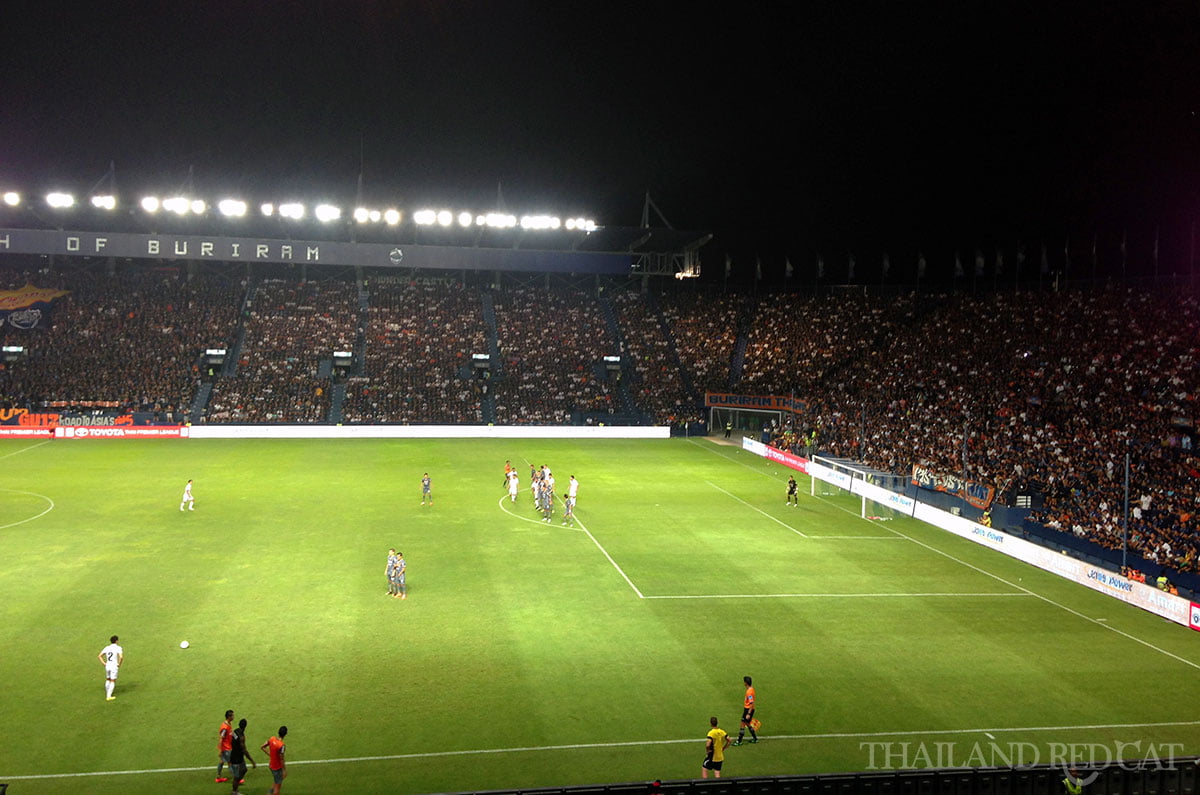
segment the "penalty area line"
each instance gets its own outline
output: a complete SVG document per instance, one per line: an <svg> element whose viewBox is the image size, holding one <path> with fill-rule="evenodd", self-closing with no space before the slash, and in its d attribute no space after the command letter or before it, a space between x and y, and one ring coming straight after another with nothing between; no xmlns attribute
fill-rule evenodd
<svg viewBox="0 0 1200 795"><path fill-rule="evenodd" d="M1200 664L1104 622L1089 616L1049 597L1012 582L1004 577L963 560L937 547L889 527L883 527L888 531L934 553L1011 587L1028 594L1044 602L1094 625L1110 631L1158 653L1182 663L1194 669L1200 670ZM716 450L709 449L693 441L692 443L728 461L733 461L754 470L767 477L775 479L771 473L756 469L733 459ZM868 520L824 497L818 496L818 499L836 509L857 517L864 521ZM949 538L960 540L957 536L949 535Z"/></svg>
<svg viewBox="0 0 1200 795"><path fill-rule="evenodd" d="M578 526L578 529L586 535L637 596L640 599L644 599L645 596L603 546L587 528L582 521L576 516L575 521ZM500 503L502 511L509 513L503 506L503 498ZM528 459L524 459L528 465Z"/></svg>
<svg viewBox="0 0 1200 795"><path fill-rule="evenodd" d="M715 484L710 481L706 481L711 487L719 491L786 528L792 532L804 538L809 538L809 536L770 514L769 514L746 501Z"/></svg>
<svg viewBox="0 0 1200 795"><path fill-rule="evenodd" d="M966 735L985 733L1031 733L1056 731L1063 732L1130 729L1191 727L1200 726L1200 721L1170 721L1147 723L1062 725L1056 726L999 727L923 730L902 730L867 732L837 732L763 736L766 741L799 741L878 738L885 737ZM522 753L536 753L561 751L697 744L695 737L680 739L627 741L484 749L472 749L306 760L288 760L289 766L338 764ZM152 769L2 776L6 781L22 781L212 771L212 764L201 766Z"/></svg>
<svg viewBox="0 0 1200 795"><path fill-rule="evenodd" d="M946 593L930 592L932 593L790 593L768 594L713 594L691 595L651 595L643 598L650 599L740 599L763 598L830 598L834 599L849 598L926 598L949 597L959 598L972 597L1007 597L1030 598L1032 594L1017 592Z"/></svg>

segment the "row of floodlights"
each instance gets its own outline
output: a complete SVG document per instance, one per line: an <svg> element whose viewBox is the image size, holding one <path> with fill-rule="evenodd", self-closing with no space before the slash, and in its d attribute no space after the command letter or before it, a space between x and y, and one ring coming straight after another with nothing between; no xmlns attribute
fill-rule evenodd
<svg viewBox="0 0 1200 795"><path fill-rule="evenodd" d="M502 229L518 227L530 230L561 229L591 232L597 228L594 221L586 218L569 218L565 220L549 215L528 215L520 217L504 213L473 214L465 211L456 214L449 210L422 209L412 214L416 225L449 227L457 223L461 227L479 226ZM206 201L178 196L163 199L148 195L139 204L146 213L170 212L180 216L203 215L209 211ZM353 212L353 219L360 224L374 223L399 224L403 217L401 212L393 208L383 210L358 207ZM307 212L302 203L263 203L259 209L263 216L275 216L295 220L302 220ZM222 216L243 218L248 212L247 202L235 199L223 199L215 206ZM75 206L75 197L69 193L55 192L45 195L46 205L56 209L67 209ZM341 208L328 204L319 204L312 211L318 221L327 223L339 220L342 216ZM96 195L91 197L91 205L97 209L114 210L117 204L116 197L111 195ZM22 203L22 197L18 192L8 191L2 195L4 204L14 208Z"/></svg>

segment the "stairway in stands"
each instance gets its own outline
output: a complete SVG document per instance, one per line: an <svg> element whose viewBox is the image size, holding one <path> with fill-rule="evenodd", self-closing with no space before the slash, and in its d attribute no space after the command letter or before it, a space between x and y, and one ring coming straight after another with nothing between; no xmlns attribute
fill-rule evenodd
<svg viewBox="0 0 1200 795"><path fill-rule="evenodd" d="M731 391L735 391L742 378L745 356L748 345L752 321L757 309L756 299L751 299L744 307L738 318L738 330L730 365L728 387Z"/></svg>
<svg viewBox="0 0 1200 795"><path fill-rule="evenodd" d="M668 346L670 360L679 374L683 386L687 393L692 399L699 400L703 397L698 393L688 370L683 364L678 348L674 332L662 309L658 294L652 291L647 293L647 303L655 316Z"/></svg>
<svg viewBox="0 0 1200 795"><path fill-rule="evenodd" d="M224 363L216 376L220 378L229 378L235 375L245 337L245 321L258 286L252 282L248 287L242 302L234 335L234 342L227 351ZM198 425L202 420L214 388L214 383L206 380L198 388L189 412L189 423Z"/></svg>
<svg viewBox="0 0 1200 795"><path fill-rule="evenodd" d="M636 372L629 361L625 349L623 338L614 308L607 295L601 294L598 299L604 321L608 329L613 346L613 351L621 353L621 363L620 377L616 383L619 409L619 413L630 416L640 413L632 397L629 387L630 379L636 377Z"/></svg>
<svg viewBox="0 0 1200 795"><path fill-rule="evenodd" d="M340 424L342 421L342 410L346 394L346 384L343 382L336 382L332 384L330 394L331 400L329 412L327 420L330 424Z"/></svg>
<svg viewBox="0 0 1200 795"><path fill-rule="evenodd" d="M487 387L481 398L481 418L484 423L490 425L496 422L495 383L504 377L503 366L498 341L498 331L494 304L492 294L484 289L481 293L481 309L488 337L488 351L490 356L491 374Z"/></svg>

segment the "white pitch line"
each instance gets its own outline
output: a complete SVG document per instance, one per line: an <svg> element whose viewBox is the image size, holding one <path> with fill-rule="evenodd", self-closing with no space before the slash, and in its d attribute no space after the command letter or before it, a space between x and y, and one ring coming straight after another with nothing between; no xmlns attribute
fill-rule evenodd
<svg viewBox="0 0 1200 795"><path fill-rule="evenodd" d="M809 536L777 518L767 513L724 489L709 481L706 481L709 485L728 496L786 528L792 532L804 538L809 538Z"/></svg>
<svg viewBox="0 0 1200 795"><path fill-rule="evenodd" d="M13 456L35 449L46 444L48 444L53 440L48 439L25 448L0 456L0 459L4 459Z"/></svg>
<svg viewBox="0 0 1200 795"><path fill-rule="evenodd" d="M900 536L896 535L884 536L837 535L810 535L809 538L815 540L905 540Z"/></svg>
<svg viewBox="0 0 1200 795"><path fill-rule="evenodd" d="M1078 611L1002 577L958 558L944 551L889 527L889 531L935 553L986 576L1026 593L1082 619L1108 630L1196 669L1200 671L1200 664L1185 658L1101 621L1088 616ZM833 506L855 516L859 515L840 506Z"/></svg>
<svg viewBox="0 0 1200 795"><path fill-rule="evenodd" d="M53 510L56 506L53 500L46 496L32 492L0 488L0 491L19 494L25 494L43 499L49 503L49 507L36 515L25 519L0 526L0 530L11 528L32 521L41 517Z"/></svg>
<svg viewBox="0 0 1200 795"><path fill-rule="evenodd" d="M646 598L643 594L597 539L593 536L580 519L576 516L575 521L578 526L601 552L608 561L640 599ZM523 459L527 464L531 463L527 459Z"/></svg>
<svg viewBox="0 0 1200 795"><path fill-rule="evenodd" d="M1106 629L1200 671L1200 665L1108 624L1101 620L1095 619L1052 599L964 561L936 548L889 527L884 527L890 532L951 560L1028 594L1097 626ZM823 498L817 497L832 506L864 521L868 521L854 512ZM708 451L726 460L734 460L717 451L712 449ZM772 474L744 465L762 475L775 479ZM702 449L709 449L698 443L692 442Z"/></svg>
<svg viewBox="0 0 1200 795"><path fill-rule="evenodd" d="M1033 595L1024 593L1004 592L958 593L945 593L931 592L929 593L791 593L769 594L716 594L694 595L654 595L643 597L647 599L735 599L768 598L898 598L952 597L956 598L975 597L1009 597L1026 598Z"/></svg>
<svg viewBox="0 0 1200 795"><path fill-rule="evenodd" d="M838 739L866 739L880 737L967 735L982 733L1067 732L1124 729L1189 727L1200 726L1200 721L1173 721L1167 722L1121 724L1096 724L1022 727L998 727L926 730L904 730L865 732L838 732L768 736L769 741L804 741ZM290 766L337 764L521 753L539 753L561 751L694 744L699 742L693 737L678 739L608 742L484 749L474 749L307 760L288 760ZM211 771L212 765L205 766L27 775L5 775L0 777L8 781L19 781Z"/></svg>

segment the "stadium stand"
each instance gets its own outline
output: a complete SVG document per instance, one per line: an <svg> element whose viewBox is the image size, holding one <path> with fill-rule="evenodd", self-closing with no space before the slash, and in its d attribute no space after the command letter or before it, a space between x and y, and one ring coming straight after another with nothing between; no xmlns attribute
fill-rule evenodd
<svg viewBox="0 0 1200 795"><path fill-rule="evenodd" d="M694 386L701 393L708 391L726 391L729 387L730 367L738 332L744 321L746 299L738 293L687 292L662 295L661 305L683 365L689 372Z"/></svg>
<svg viewBox="0 0 1200 795"><path fill-rule="evenodd" d="M126 411L153 411L181 415L190 404L201 378L199 356L204 348L229 343L236 324L238 301L244 289L241 284L218 275L199 275L187 280L176 270L127 270L111 274L101 269L82 268L52 273L6 271L3 280L10 290L29 282L71 291L55 303L49 329L24 332L5 327L4 343L18 342L29 347L29 358L18 367L0 370L0 398L9 406L33 407L50 405L85 409L104 405Z"/></svg>
<svg viewBox="0 0 1200 795"><path fill-rule="evenodd" d="M596 299L583 291L567 288L511 287L494 295L503 371L503 377L496 382L496 421L502 424L569 424L574 412L607 414L614 410L613 386L596 372L603 357L615 350Z"/></svg>
<svg viewBox="0 0 1200 795"><path fill-rule="evenodd" d="M371 279L364 374L350 378L342 418L347 423L451 424L482 422L478 381L467 378L472 353L489 352L479 292L445 280Z"/></svg>
<svg viewBox="0 0 1200 795"><path fill-rule="evenodd" d="M919 466L992 486L1006 503L1016 493L1040 495L1029 517L1055 532L1111 550L1123 544L1125 454L1132 464L1128 549L1144 560L1180 572L1200 572L1200 466L1194 450L1200 303L1187 295L1125 290L889 296L707 293L685 286L657 297L665 324L645 294L610 290L625 354L632 362L634 400L660 423L687 417L696 405L686 387L753 394L793 393L809 406L793 427L804 436L815 429L819 451L906 476ZM344 421L359 423L482 423L483 388L494 388L496 422L506 425L580 422L588 412L609 416L617 393L599 363L615 346L595 295L577 288L515 286L491 294L501 361L491 383L472 377L468 356L491 347L484 309L490 295L448 280L372 279L364 329L358 287L352 282L273 279L254 284L229 274L91 265L49 270L21 262L0 271L0 285L12 290L28 283L71 291L55 304L49 328L24 331L5 326L0 339L27 347L28 358L0 369L0 399L4 406L156 411L180 421L205 377L199 353L245 336L236 365L217 375L204 422L329 422L333 376L320 368L334 350L361 350L361 371L351 373L343 409ZM741 380L731 385L731 360L740 335L746 344Z"/></svg>
<svg viewBox="0 0 1200 795"><path fill-rule="evenodd" d="M627 290L613 294L612 301L623 335L625 349L622 354L631 358L635 375L633 389L635 401L639 409L650 414L656 424L674 425L687 422L699 422L702 418L697 396L690 394L684 383L682 373L655 310L651 308L644 294Z"/></svg>
<svg viewBox="0 0 1200 795"><path fill-rule="evenodd" d="M347 282L292 281L273 279L259 284L245 320L246 333L235 375L220 380L215 387L205 416L205 422L261 422L318 423L328 420L330 381L318 375L320 360L330 358L334 350L353 350L356 335L357 299L354 285Z"/></svg>

